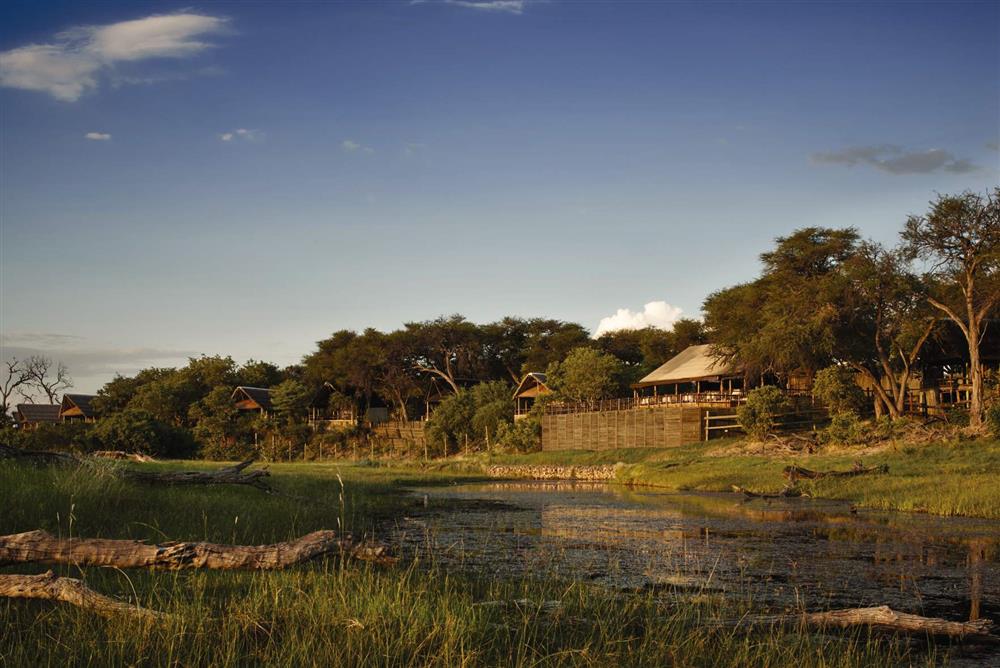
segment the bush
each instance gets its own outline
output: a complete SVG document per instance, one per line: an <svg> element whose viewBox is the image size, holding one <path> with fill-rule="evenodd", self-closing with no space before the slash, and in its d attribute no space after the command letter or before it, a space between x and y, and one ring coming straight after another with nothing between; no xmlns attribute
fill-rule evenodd
<svg viewBox="0 0 1000 668"><path fill-rule="evenodd" d="M548 385L565 400L582 403L593 403L614 395L619 389L619 377L623 371L621 362L614 356L589 347L580 347L572 350L562 362L552 362L547 369Z"/></svg>
<svg viewBox="0 0 1000 668"><path fill-rule="evenodd" d="M820 370L815 377L812 390L813 397L825 405L832 416L840 414L851 414L857 417L864 408L867 402L864 392L856 382L855 373L849 369L841 366L834 365Z"/></svg>
<svg viewBox="0 0 1000 668"><path fill-rule="evenodd" d="M502 381L493 381L479 384L468 390L462 390L444 400L434 411L427 423L427 436L432 448L441 443L456 444L463 443L466 438L476 442L494 441L502 428L513 421L514 406L510 387Z"/></svg>
<svg viewBox="0 0 1000 668"><path fill-rule="evenodd" d="M101 449L116 450L167 457L181 457L191 455L195 449L195 443L190 431L161 422L145 410L127 409L101 420L93 427L92 436Z"/></svg>
<svg viewBox="0 0 1000 668"><path fill-rule="evenodd" d="M866 443L874 432L852 412L840 412L832 415L830 424L822 431L822 439L826 442L841 444L845 445Z"/></svg>
<svg viewBox="0 0 1000 668"><path fill-rule="evenodd" d="M758 440L762 440L775 428L777 416L788 409L787 399L784 394L779 388L772 386L766 386L750 391L747 395L746 403L736 409L739 423L749 437Z"/></svg>
<svg viewBox="0 0 1000 668"><path fill-rule="evenodd" d="M536 451L540 449L541 426L539 421L531 417L527 417L512 423L505 423L500 426L497 439L499 448L508 452L526 453Z"/></svg>
<svg viewBox="0 0 1000 668"><path fill-rule="evenodd" d="M81 453L89 452L100 448L93 438L92 434L94 425L81 422L63 422L57 423L41 424L30 430L8 428L0 430L0 442L9 447L28 450L76 452Z"/></svg>

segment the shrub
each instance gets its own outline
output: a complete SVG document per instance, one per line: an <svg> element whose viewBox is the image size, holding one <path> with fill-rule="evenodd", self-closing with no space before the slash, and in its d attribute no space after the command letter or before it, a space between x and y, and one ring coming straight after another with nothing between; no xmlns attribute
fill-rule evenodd
<svg viewBox="0 0 1000 668"><path fill-rule="evenodd" d="M812 390L813 397L828 407L831 416L848 413L857 416L863 409L867 401L865 394L856 381L854 372L842 366L835 365L820 370L815 377Z"/></svg>
<svg viewBox="0 0 1000 668"><path fill-rule="evenodd" d="M83 453L99 449L99 444L95 442L92 433L95 425L81 422L62 422L58 423L41 424L30 430L8 428L0 430L0 442L9 447L28 450L53 451L65 451Z"/></svg>
<svg viewBox="0 0 1000 668"><path fill-rule="evenodd" d="M772 386L766 386L750 391L747 395L746 403L736 409L739 423L749 437L758 440L764 439L775 427L777 416L788 409L787 399L784 394L779 388Z"/></svg>
<svg viewBox="0 0 1000 668"><path fill-rule="evenodd" d="M822 432L823 441L845 445L865 443L873 433L853 412L840 412L832 415L830 424Z"/></svg>
<svg viewBox="0 0 1000 668"><path fill-rule="evenodd" d="M562 362L555 362L549 365L547 372L548 384L563 398L570 401L584 403L592 403L614 395L619 389L619 377L622 373L622 363L614 356L589 347L580 347L571 351Z"/></svg>
<svg viewBox="0 0 1000 668"><path fill-rule="evenodd" d="M482 442L495 440L501 429L513 421L514 406L510 387L502 381L493 381L479 384L468 390L462 390L444 400L434 411L427 424L427 436L433 446L443 443L456 444L464 442L467 436L472 441Z"/></svg>
<svg viewBox="0 0 1000 668"><path fill-rule="evenodd" d="M497 438L499 446L503 451L525 453L536 451L540 449L541 426L539 421L530 416L511 423L503 423L500 427Z"/></svg>
<svg viewBox="0 0 1000 668"><path fill-rule="evenodd" d="M162 422L146 411L134 409L128 409L100 420L94 427L91 435L102 449L117 450L169 457L180 457L192 454L195 449L195 443L189 431Z"/></svg>

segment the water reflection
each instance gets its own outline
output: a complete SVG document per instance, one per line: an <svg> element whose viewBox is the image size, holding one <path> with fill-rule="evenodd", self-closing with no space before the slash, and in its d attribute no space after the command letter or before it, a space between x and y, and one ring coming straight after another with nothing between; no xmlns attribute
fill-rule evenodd
<svg viewBox="0 0 1000 668"><path fill-rule="evenodd" d="M752 598L756 603L775 608L828 608L886 604L898 610L953 619L1000 618L1000 521L852 510L847 504L803 499L755 500L748 502L732 494L668 494L586 483L496 483L418 490L427 500L419 514L398 526L396 538L410 551L427 550L433 557L470 570L517 573L550 572L629 589L682 589Z"/></svg>

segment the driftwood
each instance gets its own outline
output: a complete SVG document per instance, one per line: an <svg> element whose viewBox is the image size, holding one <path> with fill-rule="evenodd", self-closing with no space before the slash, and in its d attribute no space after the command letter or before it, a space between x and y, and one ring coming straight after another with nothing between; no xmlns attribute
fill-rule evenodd
<svg viewBox="0 0 1000 668"><path fill-rule="evenodd" d="M151 463L156 461L153 457L140 453L133 453L117 450L112 451L109 450L105 451L96 451L91 453L92 457L120 460L128 460L143 463Z"/></svg>
<svg viewBox="0 0 1000 668"><path fill-rule="evenodd" d="M805 496L802 491L795 487L793 483L789 483L782 490L776 493L757 493L736 485L732 485L733 492L744 494L748 499L759 498L769 499L778 498L793 498Z"/></svg>
<svg viewBox="0 0 1000 668"><path fill-rule="evenodd" d="M964 622L955 622L894 611L888 605L876 607L845 609L822 612L785 615L749 616L735 621L721 622L717 625L734 628L763 625L801 625L819 628L837 628L870 627L874 629L899 633L991 642L1000 641L997 636L990 634L995 624L987 619Z"/></svg>
<svg viewBox="0 0 1000 668"><path fill-rule="evenodd" d="M81 580L57 576L51 571L38 575L0 575L0 597L12 598L35 599L63 602L109 617L125 614L153 620L168 618L165 614L143 608L97 593L86 586Z"/></svg>
<svg viewBox="0 0 1000 668"><path fill-rule="evenodd" d="M259 469L252 471L243 471L253 463L254 459L249 459L236 465L212 471L196 472L154 472L126 469L122 472L125 478L139 482L174 486L189 485L204 485L223 484L246 485L271 493L276 491L261 478L270 477L270 472L266 469Z"/></svg>
<svg viewBox="0 0 1000 668"><path fill-rule="evenodd" d="M844 471L815 471L794 465L786 466L783 472L784 477L792 482L798 479L819 479L827 477L850 477L868 474L883 474L888 473L888 466L884 464L872 467L864 467L861 462L855 462L852 469Z"/></svg>
<svg viewBox="0 0 1000 668"><path fill-rule="evenodd" d="M58 538L44 531L36 531L0 536L0 566L17 563L37 563L124 568L203 569L224 569L275 570L297 565L326 555L341 554L350 558L387 565L395 562L384 546L368 543L357 543L349 537L338 537L334 530L315 531L292 541L257 546L227 545L202 542L169 542L151 545L142 541L109 539Z"/></svg>
<svg viewBox="0 0 1000 668"><path fill-rule="evenodd" d="M72 465L77 466L83 463L81 459L69 453L46 451L39 451L15 449L4 445L0 445L0 460L8 459L9 460L22 461L42 465Z"/></svg>

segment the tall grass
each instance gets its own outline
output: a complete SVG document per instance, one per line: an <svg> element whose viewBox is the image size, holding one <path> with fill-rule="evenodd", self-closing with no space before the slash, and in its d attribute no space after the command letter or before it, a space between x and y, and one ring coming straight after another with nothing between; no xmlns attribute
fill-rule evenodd
<svg viewBox="0 0 1000 668"><path fill-rule="evenodd" d="M168 622L141 622L127 618L106 620L75 608L39 602L0 600L0 664L15 666L60 665L177 665L510 666L886 666L932 663L934 656L912 651L903 643L856 633L836 636L786 630L737 631L707 628L705 622L745 614L747 602L645 594L622 594L537 573L530 577L505 578L488 574L458 576L418 562L383 571L329 560L282 572L267 573L122 571L57 567L61 574L84 578L93 589L172 614ZM400 484L431 484L455 479L439 473L397 472L377 468L304 465L275 466L274 484L285 492L313 499L305 502L236 487L150 488L80 470L36 469L0 463L0 533L43 528L66 535L257 542L285 539L313 529L335 527L339 517L355 532L376 531L382 519L412 510L412 501L400 493ZM38 572L46 567L8 567L0 572ZM344 481L344 503L341 511L339 473Z"/></svg>

